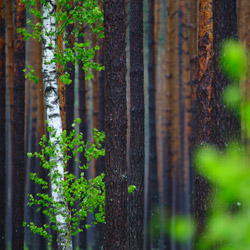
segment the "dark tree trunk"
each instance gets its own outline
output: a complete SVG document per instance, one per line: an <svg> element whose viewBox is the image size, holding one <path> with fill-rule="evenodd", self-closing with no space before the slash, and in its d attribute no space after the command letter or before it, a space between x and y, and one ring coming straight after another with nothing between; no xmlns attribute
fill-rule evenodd
<svg viewBox="0 0 250 250"><path fill-rule="evenodd" d="M87 126L86 107L86 97L85 78L85 74L83 68L83 64L79 62L79 117L80 117L82 121L80 125L80 131L83 135L83 140L86 141L87 139ZM79 241L80 240L79 246L80 250L84 250L87 249L87 233L85 227L85 222L81 222L80 226L83 230L84 231L80 233ZM82 153L80 159L82 165L86 164L86 159ZM80 43L84 43L84 38L80 37L78 38ZM84 29L82 29L82 32L84 32Z"/></svg>
<svg viewBox="0 0 250 250"><path fill-rule="evenodd" d="M127 203L127 167L126 152L127 148L126 143L127 134L126 99L126 41L126 22L125 5L124 0L118 0L116 1L104 0L104 7L105 55L104 54L105 66L105 127L106 139L105 146L106 154L105 158L106 172L106 210L105 250L128 250Z"/></svg>
<svg viewBox="0 0 250 250"><path fill-rule="evenodd" d="M130 3L130 66L130 98L131 102L130 115L131 119L130 156L129 185L136 185L136 190L131 194L129 194L129 249L143 249L143 228L144 206L144 160L145 156L144 149L144 80L143 57L143 0L132 0Z"/></svg>
<svg viewBox="0 0 250 250"><path fill-rule="evenodd" d="M67 72L69 73L71 82L70 84L65 86L65 90L66 110L66 126L67 134L69 134L72 129L72 126L74 118L74 104L75 98L74 94L75 78L75 67L74 63L68 63L67 66ZM67 36L67 43L66 47L71 48L75 45L74 44L75 40L73 30L75 25L71 24L67 26L66 31L68 35ZM67 164L67 168L70 173L74 173L74 161L72 153L70 153L71 158L69 160ZM73 6L73 3L70 4Z"/></svg>
<svg viewBox="0 0 250 250"><path fill-rule="evenodd" d="M103 131L105 130L104 121L105 114L104 93L104 70L103 70L97 73L98 80L98 109L97 107L98 113L98 129L99 131ZM95 236L94 249L103 249L104 241L104 225L100 223L96 225L96 229L94 233ZM102 65L104 65L104 39L102 38L97 38L98 46L101 48L98 52L98 62ZM95 167L96 169L96 174L97 176L105 172L105 157L101 157L97 159ZM103 10L103 2L100 0L98 2L101 10Z"/></svg>
<svg viewBox="0 0 250 250"><path fill-rule="evenodd" d="M148 187L148 196L147 219L147 225L149 226L154 214L157 207L159 198L158 191L157 168L157 162L156 139L156 122L155 99L155 31L154 33L155 25L154 11L155 9L155 0L149 0L148 3L148 35L148 69L148 91L149 95L148 99L149 103L149 154ZM147 244L146 249L158 248L158 239L152 234L156 229L157 225L153 224L150 228L147 228L147 232L145 232L148 236Z"/></svg>
<svg viewBox="0 0 250 250"><path fill-rule="evenodd" d="M25 84L25 79L23 70L25 67L25 42L21 34L16 32L18 28L25 28L26 20L26 13L25 6L19 0L15 0L15 25L14 48L14 98L13 121L12 153L13 159L13 195L12 206L13 210L12 215L12 249L18 249L22 250L24 246L24 230L22 224L24 220L24 181L25 177L24 160L24 106Z"/></svg>
<svg viewBox="0 0 250 250"><path fill-rule="evenodd" d="M240 139L240 124L238 119L232 113L228 112L224 106L221 99L223 91L225 87L232 83L232 80L227 78L220 70L219 65L219 56L221 43L226 39L232 38L237 40L237 17L236 0L213 0L214 23L214 27L213 32L214 38L213 42L214 54L214 61L215 71L213 84L214 94L214 100L216 100L214 103L218 110L213 109L212 113L214 118L217 118L216 128L216 132L213 136L216 144L219 148L225 147L225 143L226 143L231 139Z"/></svg>
<svg viewBox="0 0 250 250"><path fill-rule="evenodd" d="M225 109L221 99L224 88L229 84L229 80L221 72L219 68L218 62L220 46L222 41L227 38L237 38L237 32L236 0L202 0L200 5L199 22L199 45L198 49L199 59L199 67L196 102L197 110L197 118L198 122L196 144L198 146L202 144L209 143L215 145L220 149L224 149L226 142L230 139L240 139L240 127L238 119ZM194 184L195 186L195 215L198 221L198 234L203 233L207 215L207 200L211 189L203 178L196 176Z"/></svg>
<svg viewBox="0 0 250 250"><path fill-rule="evenodd" d="M5 120L6 106L5 97L6 93L5 64L6 60L5 55L5 0L0 0L0 133L1 137L0 146L0 169L1 173L0 182L0 233L1 236L0 241L0 249L5 249L5 203L6 205L5 198L5 158L6 154L5 133L6 135L5 128Z"/></svg>
<svg viewBox="0 0 250 250"><path fill-rule="evenodd" d="M197 139L196 137L197 144L206 143L212 143L213 141L211 134L215 128L214 124L212 122L211 111L213 107L212 100L212 93L213 89L212 84L214 76L213 51L213 28L213 0L201 0L199 10L199 41L198 50L199 70L198 74L197 95L197 116L198 120L197 129ZM198 221L198 234L200 234L205 225L206 217L206 213L207 197L209 193L209 188L205 180L201 177L197 175L194 182L195 194L195 216Z"/></svg>

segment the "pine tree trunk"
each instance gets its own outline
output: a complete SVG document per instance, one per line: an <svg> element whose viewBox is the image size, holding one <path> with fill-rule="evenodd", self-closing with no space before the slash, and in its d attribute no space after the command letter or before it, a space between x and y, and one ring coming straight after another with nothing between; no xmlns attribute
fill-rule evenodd
<svg viewBox="0 0 250 250"><path fill-rule="evenodd" d="M143 50L143 0L132 0L130 3L130 73L130 89L131 109L130 107L131 125L130 150L130 164L129 177L130 185L136 185L136 190L131 194L129 194L129 249L143 249L143 228L144 206L144 160L145 156L144 149L144 87Z"/></svg>
<svg viewBox="0 0 250 250"><path fill-rule="evenodd" d="M167 29L168 35L167 40L168 44L167 51L168 55L167 64L167 90L169 94L169 98L168 107L169 111L166 115L169 123L168 132L169 137L165 146L169 156L167 172L168 178L168 194L170 193L170 200L169 200L166 213L169 213L170 219L170 230L173 236L174 236L174 231L172 231L176 224L176 216L181 215L189 216L191 209L190 184L190 144L189 140L191 136L190 115L190 99L191 95L189 63L190 63L189 53L188 32L188 7L185 0L172 0L168 2L168 10ZM189 250L191 246L190 246L189 242L178 243L172 236L168 246L172 249L178 249Z"/></svg>
<svg viewBox="0 0 250 250"><path fill-rule="evenodd" d="M54 1L50 1L50 2L42 6L43 10L43 25L42 44L43 58L42 65L42 69L44 88L44 98L46 113L46 117L48 122L48 126L52 128L55 132L56 136L54 138L50 132L49 138L53 145L55 145L55 151L59 150L58 151L55 156L51 157L51 161L53 160L56 164L51 171L51 177L58 171L58 177L56 178L56 182L60 182L64 179L63 156L62 152L58 144L57 137L62 134L62 122L60 113L59 102L59 94L58 89L56 67L56 63L50 61L55 59L55 34L49 36L45 33L49 31L53 33L56 31L56 25L55 18L52 13L55 11L56 6ZM68 226L66 222L66 218L60 214L67 213L65 207L62 207L59 212L55 215L56 219L57 233L57 238L58 250L62 250L63 249L68 250L72 250L72 240L70 236L66 235L68 232ZM60 190L60 187L57 187L56 183L52 181L51 185L52 197L55 202L64 203L63 197L63 193L55 190L57 189ZM64 232L60 232L61 229Z"/></svg>
<svg viewBox="0 0 250 250"><path fill-rule="evenodd" d="M14 74L14 50L13 43L14 45L13 38L13 30L14 32L13 23L13 15L12 0L6 0L6 12L7 18L6 16L7 22L7 52L6 59L7 57L6 64L7 62L6 73L6 79L8 84L9 90L10 107L11 113L11 121L13 121L13 94ZM12 124L11 125L11 131L13 131Z"/></svg>
<svg viewBox="0 0 250 250"><path fill-rule="evenodd" d="M25 28L26 20L26 13L25 6L19 0L15 0L15 26L14 49L14 95L13 118L12 150L13 166L13 171L12 178L13 182L12 217L12 249L18 249L22 250L24 247L24 229L22 224L24 220L24 187L25 183L24 146L24 112L25 84L25 78L23 70L25 67L25 42L21 34L17 32L18 28Z"/></svg>
<svg viewBox="0 0 250 250"><path fill-rule="evenodd" d="M80 131L83 135L83 140L86 141L87 139L87 127L86 108L86 97L85 78L85 73L83 69L83 64L81 61L79 64L79 117L80 117L82 121L80 125ZM81 221L80 224L81 229L84 231L80 233L80 241L79 246L80 250L84 250L87 249L87 234L85 226L85 221ZM85 156L81 153L80 160L82 165L86 165L86 160ZM84 43L84 39L83 37L79 37L79 43ZM84 33L84 28L82 28L81 32Z"/></svg>
<svg viewBox="0 0 250 250"><path fill-rule="evenodd" d="M149 59L148 64L148 85L149 117L149 154L148 187L148 201L147 224L150 225L150 222L155 214L158 203L158 184L157 165L158 163L156 147L156 122L155 99L155 89L156 91L155 82L156 71L155 62L155 15L155 0L148 0L148 18L149 28L148 35L148 55ZM147 250L157 246L157 240L153 235L156 225L155 224L148 228L149 232L147 246Z"/></svg>
<svg viewBox="0 0 250 250"><path fill-rule="evenodd" d="M5 165L6 148L5 139L5 133L6 135L5 126L6 104L6 98L5 100L6 90L6 78L5 69L6 63L5 65L6 60L5 53L5 0L0 0L0 133L1 137L0 146L0 169L1 173L0 182L0 233L1 236L0 241L0 249L5 249L5 206L6 202L5 195L5 172L6 174Z"/></svg>
<svg viewBox="0 0 250 250"><path fill-rule="evenodd" d="M127 135L126 80L126 22L125 5L124 0L118 0L116 1L104 0L104 20L105 42L105 118L105 126L106 140L105 144L106 184L106 205L105 209L106 213L105 245L104 249L109 250L128 250L127 203L127 166L126 153L127 149L126 142Z"/></svg>

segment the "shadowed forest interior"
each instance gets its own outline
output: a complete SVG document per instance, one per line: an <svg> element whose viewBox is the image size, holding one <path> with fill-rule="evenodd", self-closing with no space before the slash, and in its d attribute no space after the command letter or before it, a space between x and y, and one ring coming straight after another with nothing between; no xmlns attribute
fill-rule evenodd
<svg viewBox="0 0 250 250"><path fill-rule="evenodd" d="M249 94L250 5L250 0L23 0L0 0L0 170L0 249L16 250L29 249L140 250L158 249L163 250L219 249L240 250L250 249L250 238L246 234L250 227L250 201L250 192L245 184L250 182L249 161ZM240 231L228 230L230 224Z"/></svg>

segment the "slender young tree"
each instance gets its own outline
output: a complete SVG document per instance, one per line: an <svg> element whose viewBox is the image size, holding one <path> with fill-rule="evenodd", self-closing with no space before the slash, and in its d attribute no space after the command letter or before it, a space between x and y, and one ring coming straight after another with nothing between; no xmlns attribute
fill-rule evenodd
<svg viewBox="0 0 250 250"><path fill-rule="evenodd" d="M48 126L55 131L56 137L53 137L51 132L49 135L49 139L55 146L58 153L51 160L55 161L56 165L52 168L51 173L52 177L57 171L59 174L56 181L60 182L64 178L63 159L63 154L58 144L57 138L62 134L62 123L59 104L59 93L58 88L56 67L55 58L56 23L55 16L51 15L56 8L55 1L45 2L42 6L43 14L42 50L43 56L42 65L42 69L44 89L44 100L46 111L46 118L48 122ZM56 225L59 231L57 233L57 242L58 250L64 249L68 250L72 249L72 240L69 236L68 239L66 233L68 230L68 226L65 217L61 215L67 213L65 210L65 207L61 207L55 215L56 219ZM57 187L58 188L56 183L51 183L51 187L52 197L55 202L63 202L62 193L56 191ZM47 35L49 31L50 36Z"/></svg>
<svg viewBox="0 0 250 250"><path fill-rule="evenodd" d="M22 36L18 31L19 28L25 28L26 22L26 10L24 6L21 1L17 0L15 2L15 20L14 43L14 96L13 119L12 149L13 167L13 172L12 176L14 185L13 184L12 214L12 249L20 249L20 250L24 248L24 230L22 224L24 220L24 183L25 179L24 154L24 109L25 87L25 78L23 70L25 67L25 42L22 37Z"/></svg>
<svg viewBox="0 0 250 250"><path fill-rule="evenodd" d="M105 212L106 214L105 245L104 249L109 250L115 249L128 250L128 236L127 213L127 197L128 193L127 186L127 167L126 152L127 148L126 143L127 128L126 105L126 43L126 22L125 5L124 0L115 1L105 0L104 5L105 56L104 54L105 62L105 131L106 135L105 148L106 182L106 205Z"/></svg>
<svg viewBox="0 0 250 250"><path fill-rule="evenodd" d="M5 158L6 152L5 133L6 135L5 127L6 101L5 97L6 93L6 83L5 64L6 60L5 55L5 0L0 0L0 132L1 136L0 147L0 168L1 172L0 183L0 202L1 200L0 207L0 235L2 236L0 239L0 249L5 249L5 171Z"/></svg>
<svg viewBox="0 0 250 250"><path fill-rule="evenodd" d="M136 189L133 193L129 195L129 245L128 249L143 249L143 228L144 206L144 160L145 156L144 151L144 86L143 53L143 1L132 0L130 3L130 73L130 98L131 102L130 113L131 120L130 153L130 161L129 180L131 185L135 185Z"/></svg>

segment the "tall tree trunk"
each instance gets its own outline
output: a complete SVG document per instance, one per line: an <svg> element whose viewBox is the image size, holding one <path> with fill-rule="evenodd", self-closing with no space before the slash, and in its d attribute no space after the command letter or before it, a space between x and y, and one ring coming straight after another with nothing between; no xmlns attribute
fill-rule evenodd
<svg viewBox="0 0 250 250"><path fill-rule="evenodd" d="M5 0L0 0L0 133L1 137L0 146L0 168L1 172L0 183L0 233L1 236L0 241L0 249L5 249L5 203L6 205L5 198L5 172L6 174L5 167L5 162L6 150L5 137L6 131L5 132L6 99L5 100L6 93L6 81L5 76L6 78L5 69L6 63L5 52Z"/></svg>
<svg viewBox="0 0 250 250"><path fill-rule="evenodd" d="M190 182L190 138L191 134L190 117L190 101L191 95L189 63L190 63L189 53L188 32L188 7L185 0L172 0L168 2L168 10L169 10L167 23L168 27L168 35L167 39L168 43L167 76L168 76L167 80L169 96L167 119L169 123L167 143L165 146L166 148L166 154L170 156L167 165L167 172L169 181L167 185L168 193L170 192L170 200L167 207L170 218L170 229L172 236L169 243L169 247L172 249L191 249L191 246L189 242L179 243L174 240L174 233L173 229L176 224L176 216L181 215L189 216L191 211Z"/></svg>
<svg viewBox="0 0 250 250"><path fill-rule="evenodd" d="M125 5L124 0L111 1L104 0L104 20L105 42L105 127L106 139L105 146L106 154L105 158L106 168L106 205L105 209L106 217L106 228L105 249L108 250L116 249L127 250L128 248L127 204L127 167L126 152L127 148L126 143L127 126L126 107L126 44L126 22Z"/></svg>
<svg viewBox="0 0 250 250"><path fill-rule="evenodd" d="M56 63L50 61L55 59L55 40L56 22L55 18L53 14L56 8L55 1L51 1L42 6L43 12L43 20L42 47L43 55L42 68L44 88L44 98L47 117L48 122L48 126L52 128L55 131L56 137L52 137L52 133L49 133L49 138L52 144L55 145L55 151L57 154L49 160L53 160L56 164L51 171L51 176L54 176L55 170L59 174L56 179L56 182L60 182L64 179L63 156L58 141L57 137L62 134L62 122L60 113L59 100L59 93L58 88L56 67ZM66 214L66 210L65 207L61 207L59 212L55 213L56 220L56 224L58 231L57 236L58 236L57 240L58 248L60 250L64 249L67 250L72 250L72 238L67 238L68 226L65 217L60 214ZM55 202L64 203L63 199L63 195L62 191L56 191L56 189L61 190L53 180L51 184L52 197ZM49 31L55 34L48 36L46 33ZM49 64L45 62L49 62Z"/></svg>
<svg viewBox="0 0 250 250"><path fill-rule="evenodd" d="M20 28L25 28L26 20L26 13L25 6L19 0L15 0L15 26L14 49L14 96L13 119L12 153L13 159L13 184L12 217L12 249L20 249L20 250L24 248L24 230L22 224L24 220L24 184L25 178L24 155L24 109L25 87L25 78L23 70L25 67L25 42L21 34L16 32Z"/></svg>
<svg viewBox="0 0 250 250"><path fill-rule="evenodd" d="M166 62L167 62L166 52L168 48L166 41L167 21L166 23L167 15L167 11L166 4L165 0L161 0L159 8L159 22L157 31L158 35L158 44L157 48L155 61L156 61L156 101L156 125L157 147L157 156L158 162L157 164L159 192L159 210L158 214L163 221L165 217L165 212L166 200L167 196L166 192L166 188L168 181L168 177L166 171L166 164L169 157L165 152L165 146L168 139L167 135L169 126L169 119L167 119L167 114L169 110L169 106L165 104L167 104L169 100L169 92L167 92L167 86L166 82L167 72ZM156 237L155 242L157 243L156 248L158 247L162 249L166 248L166 236L164 230L164 225L158 229L160 238L160 246Z"/></svg>
<svg viewBox="0 0 250 250"><path fill-rule="evenodd" d="M158 195L157 164L158 162L156 148L156 122L155 99L155 39L155 16L154 18L155 10L155 0L148 0L148 21L149 25L148 30L149 28L148 35L148 55L149 59L148 66L148 78L149 84L148 82L149 119L149 152L148 189L148 204L147 223L149 226L151 221L154 215L156 208L158 204ZM154 223L147 233L150 235L148 236L147 249L151 249L153 247L157 247L157 239L153 239L153 231L158 227Z"/></svg>
<svg viewBox="0 0 250 250"><path fill-rule="evenodd" d="M7 82L9 85L9 92L11 116L11 121L13 121L13 94L14 74L14 47L13 32L14 30L13 25L13 21L12 0L6 0L6 4L7 26L7 65L6 69L7 71ZM11 130L13 131L12 124L11 126Z"/></svg>
<svg viewBox="0 0 250 250"><path fill-rule="evenodd" d="M144 206L144 160L145 156L144 151L144 85L143 52L143 1L132 0L130 3L130 77L130 89L131 109L130 107L131 125L130 150L130 161L129 180L131 185L135 185L136 189L133 193L129 195L129 249L143 249L143 228Z"/></svg>
<svg viewBox="0 0 250 250"><path fill-rule="evenodd" d="M75 98L74 94L75 78L75 64L73 63L68 63L67 66L67 72L69 73L71 82L69 85L65 86L65 90L66 112L66 126L67 134L69 134L72 129L72 125L74 120L74 104ZM66 31L68 35L67 36L67 42L68 42L66 46L71 49L74 45L75 39L73 31L74 29L74 24L71 24L67 26ZM67 164L67 168L70 173L74 173L74 161L72 153L70 158ZM73 5L72 0L70 3L73 9Z"/></svg>
<svg viewBox="0 0 250 250"><path fill-rule="evenodd" d="M200 0L199 17L199 41L198 56L199 70L198 74L197 95L197 117L199 120L197 127L197 136L196 140L199 144L204 143L212 143L210 136L214 128L212 122L211 111L213 107L212 100L212 96L213 86L212 86L214 75L213 52L213 28L213 0ZM207 197L209 192L209 188L205 180L201 177L197 175L195 178L194 186L195 190L195 216L198 221L198 234L200 234L205 225L206 217L206 209Z"/></svg>
<svg viewBox="0 0 250 250"><path fill-rule="evenodd" d="M79 113L79 117L80 117L82 121L80 125L80 131L83 135L83 140L86 141L87 139L87 127L86 108L86 98L85 79L85 73L83 69L83 64L81 61L79 64ZM85 226L85 221L81 221L80 224L81 229L84 231L80 233L80 238L79 249L83 250L87 249L87 234ZM86 159L82 153L81 156L80 160L82 165L86 165ZM80 43L84 43L84 38L82 37L78 37ZM82 28L82 33L84 32L84 28Z"/></svg>
<svg viewBox="0 0 250 250"><path fill-rule="evenodd" d="M42 45L40 41L34 40L34 44L33 45L36 52L36 59L33 65L33 66L36 71L38 79L37 92L37 110L38 108L37 115L37 128L36 128L38 140L39 141L45 133L45 121L44 102L43 89L42 68ZM39 176L44 179L48 181L49 181L44 168L41 167L40 164L35 165L38 167L37 171ZM46 250L48 246L47 240L42 237L39 237L40 245L40 250ZM38 216L38 220L40 225L42 225L46 223L46 218L44 214L40 213ZM41 10L41 2L40 0L36 0L38 10L42 11ZM38 18L34 16L34 23L38 22ZM42 193L46 192L39 187L39 191L38 192ZM41 149L37 149L38 151Z"/></svg>
<svg viewBox="0 0 250 250"><path fill-rule="evenodd" d="M221 43L225 40L230 38L233 39L238 39L237 28L237 17L236 0L218 0L213 2L214 22L214 47L214 58L215 70L213 87L216 98L216 102L215 103L218 110L214 109L212 113L214 117L218 115L216 126L217 126L215 131L217 132L214 136L215 142L219 148L224 147L228 140L236 140L240 138L240 125L239 121L233 113L228 111L224 106L222 102L222 97L223 89L227 86L232 83L221 71L219 65L219 59Z"/></svg>
<svg viewBox="0 0 250 250"><path fill-rule="evenodd" d="M222 74L219 68L218 62L220 45L223 40L227 38L236 38L237 35L236 0L201 0L199 19L199 46L198 50L199 58L199 67L196 102L197 108L197 117L198 121L196 143L198 146L205 143L210 143L215 145L220 149L224 149L226 142L230 139L239 139L240 129L239 123L236 118L225 109L221 99L223 90L229 83L228 79ZM196 176L195 183L195 215L199 222L198 227L198 233L201 234L205 225L207 213L207 199L210 193L209 186L203 178Z"/></svg>

